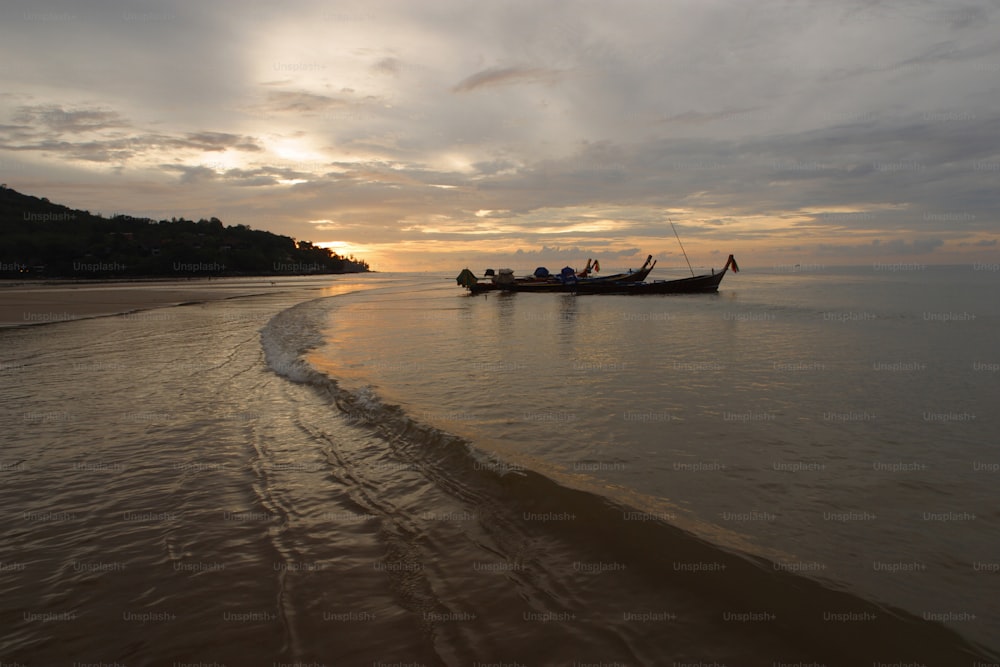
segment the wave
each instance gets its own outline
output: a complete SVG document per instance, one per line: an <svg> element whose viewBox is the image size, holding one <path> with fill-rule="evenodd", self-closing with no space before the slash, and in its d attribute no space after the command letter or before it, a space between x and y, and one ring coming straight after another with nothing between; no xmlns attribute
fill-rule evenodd
<svg viewBox="0 0 1000 667"><path fill-rule="evenodd" d="M684 523L672 511L653 511L589 489L574 488L531 465L510 461L478 449L474 443L413 418L400 406L385 403L371 388L349 389L305 361L305 353L323 343L322 326L333 305L328 297L299 304L274 316L261 331L261 341L270 370L293 382L311 385L332 407L358 427L378 433L413 470L420 470L429 482L480 509L488 505L493 529L529 535L538 530L579 550L587 563L620 563L642 578L650 589L684 590L696 595L717 623L703 629L709 646L721 620L749 628L768 628L823 659L828 665L869 663L955 665L1000 660L1000 654L966 639L945 624L968 620L943 614L916 614L869 600L822 577L820 564L762 557L682 527Z"/></svg>

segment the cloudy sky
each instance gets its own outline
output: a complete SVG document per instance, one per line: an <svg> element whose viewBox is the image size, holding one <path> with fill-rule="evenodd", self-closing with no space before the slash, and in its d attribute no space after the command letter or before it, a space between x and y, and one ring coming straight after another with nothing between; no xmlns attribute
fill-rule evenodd
<svg viewBox="0 0 1000 667"><path fill-rule="evenodd" d="M720 266L731 251L745 268L885 262L950 263L997 261L1000 232L1000 4L896 0L891 2L652 1L434 0L407 2L304 0L187 0L169 3L84 0L6 1L0 10L0 179L17 190L107 215L213 217L320 243L366 258L379 270L452 270L504 265L527 269L600 258L605 267L637 265L650 252L665 266L684 266L668 221L675 222L694 265Z"/></svg>

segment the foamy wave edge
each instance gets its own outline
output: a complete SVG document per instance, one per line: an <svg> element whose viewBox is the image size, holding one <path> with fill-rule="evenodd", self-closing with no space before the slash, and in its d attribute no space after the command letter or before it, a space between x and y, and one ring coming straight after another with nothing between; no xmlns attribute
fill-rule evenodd
<svg viewBox="0 0 1000 667"><path fill-rule="evenodd" d="M304 358L305 353L323 344L322 325L330 310L330 297L323 297L296 305L275 315L260 331L266 364L272 371L293 382L311 385L326 394L353 423L373 428L388 437L404 437L429 449L449 448L448 454L460 454L469 458L476 469L491 471L499 475L518 474L523 470L522 466L509 463L475 448L463 439L412 419L400 407L383 403L373 390L367 387L352 391L340 386L335 379L312 367Z"/></svg>

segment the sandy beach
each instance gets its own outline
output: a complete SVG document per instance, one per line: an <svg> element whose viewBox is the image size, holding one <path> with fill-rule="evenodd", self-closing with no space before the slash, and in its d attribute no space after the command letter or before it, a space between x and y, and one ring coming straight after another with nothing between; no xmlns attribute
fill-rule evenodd
<svg viewBox="0 0 1000 667"><path fill-rule="evenodd" d="M269 293L282 289L281 285L266 278L243 278L230 280L196 281L166 281L83 283L64 282L20 283L0 284L0 327L33 325L120 314L190 303L197 303Z"/></svg>

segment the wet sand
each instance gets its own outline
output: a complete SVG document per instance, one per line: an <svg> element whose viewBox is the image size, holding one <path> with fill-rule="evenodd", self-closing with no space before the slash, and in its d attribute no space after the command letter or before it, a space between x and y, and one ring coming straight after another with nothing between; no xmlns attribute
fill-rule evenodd
<svg viewBox="0 0 1000 667"><path fill-rule="evenodd" d="M198 303L274 292L281 289L281 284L265 278L234 281L160 281L92 283L53 282L0 284L0 327L33 325L128 313L188 303Z"/></svg>

